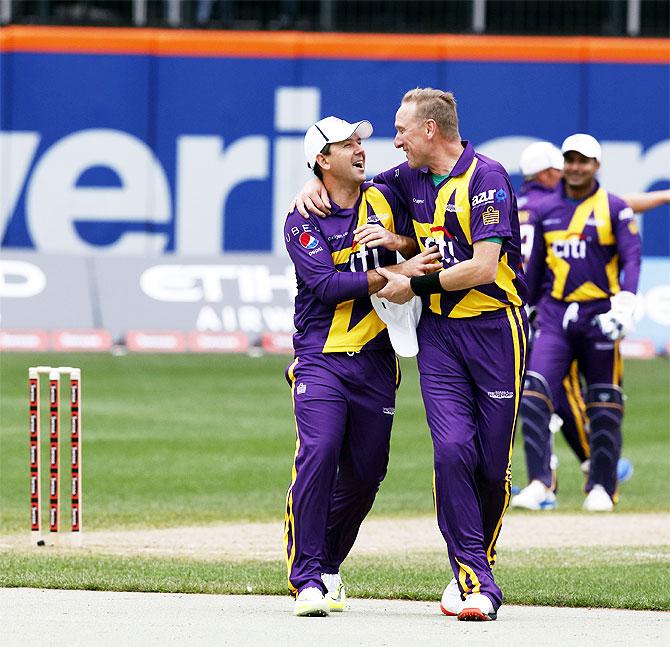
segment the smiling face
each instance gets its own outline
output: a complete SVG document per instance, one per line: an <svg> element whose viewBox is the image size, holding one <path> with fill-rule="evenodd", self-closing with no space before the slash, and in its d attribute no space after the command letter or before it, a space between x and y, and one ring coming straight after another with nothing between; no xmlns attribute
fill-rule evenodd
<svg viewBox="0 0 670 647"><path fill-rule="evenodd" d="M317 157L317 161L325 172L339 182L347 185L351 184L360 185L365 181L365 151L362 146L360 136L354 134L349 139L339 142L330 144L330 151L326 154L320 153Z"/></svg>
<svg viewBox="0 0 670 647"><path fill-rule="evenodd" d="M567 151L564 155L564 167L563 176L567 187L574 191L583 191L592 188L595 183L596 174L601 164L594 158L587 157L576 151Z"/></svg>
<svg viewBox="0 0 670 647"><path fill-rule="evenodd" d="M417 105L413 102L403 102L396 113L395 126L397 133L394 139L394 147L404 150L410 168L419 168L426 166L430 140L427 133L427 120L420 120L417 116Z"/></svg>

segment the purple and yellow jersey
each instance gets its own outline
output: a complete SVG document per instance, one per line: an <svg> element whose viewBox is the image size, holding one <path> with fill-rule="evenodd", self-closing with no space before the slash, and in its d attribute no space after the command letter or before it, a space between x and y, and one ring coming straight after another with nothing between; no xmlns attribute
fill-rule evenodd
<svg viewBox="0 0 670 647"><path fill-rule="evenodd" d="M493 283L457 291L444 291L424 298L424 303L433 313L452 318L468 318L524 303L526 289L521 260L519 224L516 201L508 174L499 163L475 152L470 142L463 142L464 150L449 176L436 186L428 168L412 169L404 163L375 177L373 182L389 186L406 207L413 221L414 233L421 250L432 244L437 244L442 254L444 268L472 258L474 242L493 237L503 238L496 279Z"/></svg>
<svg viewBox="0 0 670 647"><path fill-rule="evenodd" d="M381 247L369 249L354 242L354 229L367 223L377 223L397 234L408 236L410 225L402 205L388 188L364 183L358 201L352 209L342 209L331 201L332 211L329 217L322 219L312 216L306 221L296 210L287 217L284 231L287 250L295 266L298 292L296 297L294 322L296 330L293 339L295 355L311 353L352 352L366 350L392 350L385 324L379 319L370 302L366 271L378 267L397 263L396 252Z"/></svg>
<svg viewBox="0 0 670 647"><path fill-rule="evenodd" d="M527 265L531 253L534 236L534 227L538 210L541 206L542 202L556 190L539 183L531 181L523 182L517 195L518 214L520 226L521 250L524 265Z"/></svg>
<svg viewBox="0 0 670 647"><path fill-rule="evenodd" d="M557 191L543 201L537 215L533 247L528 267L529 302L535 305L542 295L542 287L549 278L550 296L558 301L583 302L608 298L622 290L636 293L640 273L641 241L634 213L621 198L607 193L597 182L593 194L581 201L573 201L566 196L564 183L562 181Z"/></svg>

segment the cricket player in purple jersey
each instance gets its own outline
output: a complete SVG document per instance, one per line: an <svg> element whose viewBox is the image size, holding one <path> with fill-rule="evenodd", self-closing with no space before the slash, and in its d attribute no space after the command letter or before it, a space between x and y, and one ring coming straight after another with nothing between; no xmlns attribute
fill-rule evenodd
<svg viewBox="0 0 670 647"><path fill-rule="evenodd" d="M345 592L338 569L355 541L360 525L371 508L388 463L391 427L395 410L395 393L400 380L399 366L385 326L373 308L369 296L387 283L375 268L388 266L411 275L433 270L438 254L427 252L397 266L397 251L405 257L414 256L416 247L404 207L388 188L365 183L365 152L360 141L373 133L370 121L351 123L329 116L313 125L305 135L305 151L308 164L323 181L333 206L331 218L305 220L296 210L288 216L285 226L286 247L295 266L298 291L295 302L294 360L286 370L293 398L297 438L291 483L287 493L284 541L290 591L296 596L295 616L322 616L345 608Z"/></svg>
<svg viewBox="0 0 670 647"><path fill-rule="evenodd" d="M641 254L641 243L633 211L622 199L608 193L595 181L602 154L599 143L590 135L578 134L567 138L562 147L565 163L563 180L556 191L538 206L532 251L528 267L529 303L539 308L540 330L534 343L524 386L522 412L528 469L532 486L551 487L549 421L564 377L572 361L576 358L587 385L587 411L590 422L590 463L584 507L587 511L611 511L617 496L617 464L621 450L621 425L623 417L622 364L619 348L619 339L632 329ZM543 286L549 280L549 294L543 298Z"/></svg>
<svg viewBox="0 0 670 647"><path fill-rule="evenodd" d="M519 217L524 264L529 260L533 242L535 220L543 202L554 193L562 178L564 162L562 152L549 142L534 142L524 149L521 155L519 165L525 180L518 194ZM586 413L586 405L577 362L574 360L562 382L561 388L554 405L556 413L551 417L550 428L552 432L560 428L568 444L578 459L583 472L588 475L590 464L590 452L588 434L589 425ZM556 470L558 462L555 455L551 455L552 477L552 487L547 488L537 477L542 471L540 458L544 452L543 443L535 438L546 438L546 431L538 436L529 428L524 434L526 449L532 455L526 459L529 466L529 487L524 488L523 492L512 498L510 506L536 510L550 510L555 508ZM623 200L637 213L642 213L661 205L670 203L670 190L648 192L622 195ZM633 466L629 460L621 457L617 466L617 479L620 484L633 474ZM542 288L543 295L551 293L551 281L545 281ZM536 318L530 329L537 329L541 322Z"/></svg>
<svg viewBox="0 0 670 647"><path fill-rule="evenodd" d="M537 211L544 200L554 192L562 177L563 165L563 157L560 150L548 142L534 142L524 149L521 155L519 166L524 177L524 181L518 193L518 203L522 253L524 264L528 263L533 242L535 220ZM555 414L551 417L550 427L552 431L559 428L570 447L577 457L581 465L586 465L589 458L588 424L577 363L573 361L562 382L555 406ZM551 488L534 488L512 497L511 506L537 510L550 510L556 507L555 491L557 487L556 474L557 458L552 452L551 457L552 479ZM539 321L535 320L531 326L531 332L539 326ZM527 451L533 451L534 445L530 438ZM541 496L535 493L540 490Z"/></svg>

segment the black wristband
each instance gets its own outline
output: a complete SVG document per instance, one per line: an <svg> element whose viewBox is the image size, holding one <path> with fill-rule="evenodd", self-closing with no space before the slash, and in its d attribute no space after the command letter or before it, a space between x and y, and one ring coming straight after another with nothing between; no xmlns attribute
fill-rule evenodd
<svg viewBox="0 0 670 647"><path fill-rule="evenodd" d="M443 289L440 282L440 271L425 275L410 278L410 285L413 292L419 296L423 296L443 292Z"/></svg>

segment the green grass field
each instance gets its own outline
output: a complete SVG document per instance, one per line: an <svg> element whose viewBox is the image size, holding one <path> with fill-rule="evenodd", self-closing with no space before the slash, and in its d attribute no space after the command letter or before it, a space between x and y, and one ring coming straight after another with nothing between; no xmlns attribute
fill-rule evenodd
<svg viewBox="0 0 670 647"><path fill-rule="evenodd" d="M0 361L0 534L28 531L28 489L27 366L40 364L81 366L83 373L83 486L85 527L91 530L202 524L231 520L280 520L294 452L295 432L288 387L282 374L290 358L198 355L109 355L5 354ZM670 511L670 499L666 496L670 465L670 365L666 359L626 362L627 409L624 434L624 454L634 462L635 476L622 486L618 512ZM389 471L371 514L381 516L431 514L432 448L420 400L415 362L403 361L403 381L398 397ZM640 560L629 559L626 552L613 552L609 561L573 554L571 562L552 571L533 558L524 568L534 569L549 593L537 603L585 603L562 581L559 570L592 572L596 582L637 567L641 573L658 568L668 571L668 553L666 549ZM58 560L57 556L41 556L26 569L21 556L0 552L0 572L6 585L56 586L69 584L48 579L43 560ZM370 595L400 597L429 595L420 583L399 593L389 584L398 566L359 558L360 572L370 574L360 587ZM560 511L580 511L583 480L577 462L561 438L556 449L560 459ZM110 576L94 585L82 574L95 567L83 557L68 557L70 586L113 588L115 558L108 557L100 564ZM167 590L188 590L188 567L183 560L155 560ZM245 566L224 565L219 568L240 568L240 576L227 579L242 586L248 569L279 574L267 592L283 593L285 581L282 565L253 564ZM501 577L515 583L524 554L502 559L516 568L499 566ZM526 483L520 437L514 457L514 483ZM659 592L645 608L670 608L669 596ZM414 565L420 579L429 576L431 560ZM510 601L533 601L533 590ZM161 590L153 577L146 585L150 590ZM136 560L133 564L140 574L145 566Z"/></svg>

